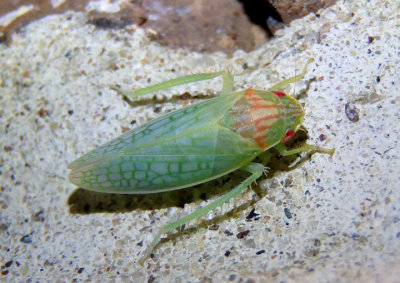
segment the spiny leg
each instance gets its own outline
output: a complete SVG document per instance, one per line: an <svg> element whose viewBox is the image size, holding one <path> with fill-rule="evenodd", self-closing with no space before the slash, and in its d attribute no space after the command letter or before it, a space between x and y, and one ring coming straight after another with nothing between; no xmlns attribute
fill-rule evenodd
<svg viewBox="0 0 400 283"><path fill-rule="evenodd" d="M281 89L284 86L288 84L296 82L302 79L305 75L307 71L308 65L314 61L313 57L312 59L311 57L306 63L306 64L303 70L300 74L282 81L268 89L270 91Z"/></svg>
<svg viewBox="0 0 400 283"><path fill-rule="evenodd" d="M298 148L287 150L285 146L283 144L279 144L274 147L277 151L278 151L280 155L285 156L293 155L294 154L306 152L307 153L306 155L302 157L293 165L289 167L289 170L292 170L298 167L311 158L312 155L316 153L328 154L332 157L335 152L335 148L330 149L317 146L313 145L306 144Z"/></svg>
<svg viewBox="0 0 400 283"><path fill-rule="evenodd" d="M180 85L206 80L212 79L222 75L223 81L223 85L221 93L223 95L227 94L232 92L233 88L233 78L231 74L227 71L219 71L221 72L206 73L202 73L184 76L169 80L156 84L143 88L135 90L122 90L116 86L110 87L125 96L134 99L140 96L151 93L166 89Z"/></svg>
<svg viewBox="0 0 400 283"><path fill-rule="evenodd" d="M226 194L222 196L215 201L202 208L201 208L186 216L182 218L163 227L155 236L152 242L148 247L141 257L138 261L139 265L143 265L144 261L148 258L153 250L159 242L162 234L170 232L186 223L205 215L210 211L220 206L234 197L238 195L262 175L264 171L264 166L259 163L251 163L239 168L252 174L240 184Z"/></svg>
<svg viewBox="0 0 400 283"><path fill-rule="evenodd" d="M333 156L335 149L334 148L330 149L317 146L313 145L306 144L298 148L287 150L285 146L281 143L274 147L279 153L280 155L285 156L291 155L304 152L308 152L312 154L317 153L329 154L329 155Z"/></svg>

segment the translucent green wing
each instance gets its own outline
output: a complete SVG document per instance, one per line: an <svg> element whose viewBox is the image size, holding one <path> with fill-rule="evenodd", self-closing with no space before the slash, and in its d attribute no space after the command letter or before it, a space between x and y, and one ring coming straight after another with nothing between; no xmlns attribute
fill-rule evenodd
<svg viewBox="0 0 400 283"><path fill-rule="evenodd" d="M86 188L100 191L126 193L147 193L170 190L186 187L212 179L225 174L238 168L250 161L260 152L257 146L251 141L220 125L220 120L237 99L241 97L242 93L236 93L231 95L214 98L179 110L165 115L131 131L91 152L70 164L71 169L70 180L77 185Z"/></svg>

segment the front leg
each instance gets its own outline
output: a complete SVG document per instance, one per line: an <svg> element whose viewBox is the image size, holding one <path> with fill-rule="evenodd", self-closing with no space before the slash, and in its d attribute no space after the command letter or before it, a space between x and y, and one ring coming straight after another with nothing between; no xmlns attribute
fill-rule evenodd
<svg viewBox="0 0 400 283"><path fill-rule="evenodd" d="M313 145L306 144L298 148L287 150L285 146L281 143L274 147L279 153L279 154L283 156L287 156L299 153L307 152L310 154L319 153L328 154L332 156L335 152L335 148L330 149L317 146Z"/></svg>

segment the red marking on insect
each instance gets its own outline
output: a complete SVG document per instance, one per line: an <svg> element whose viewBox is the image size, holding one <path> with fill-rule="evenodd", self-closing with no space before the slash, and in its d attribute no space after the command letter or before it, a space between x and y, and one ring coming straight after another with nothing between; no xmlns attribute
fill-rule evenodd
<svg viewBox="0 0 400 283"><path fill-rule="evenodd" d="M286 133L284 138L282 139L282 143L286 143L287 142L293 138L295 134L295 131L291 129L288 129Z"/></svg>
<svg viewBox="0 0 400 283"><path fill-rule="evenodd" d="M270 91L280 97L282 97L286 96L286 94L282 92L278 91Z"/></svg>

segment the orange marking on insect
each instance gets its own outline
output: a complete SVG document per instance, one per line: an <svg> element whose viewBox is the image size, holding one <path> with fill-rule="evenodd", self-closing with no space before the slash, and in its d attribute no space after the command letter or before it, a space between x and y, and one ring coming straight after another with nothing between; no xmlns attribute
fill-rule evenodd
<svg viewBox="0 0 400 283"><path fill-rule="evenodd" d="M257 94L256 90L250 88L245 91L245 97L249 105L250 112L252 125L254 130L254 140L261 149L264 150L268 148L267 138L266 138L268 130L270 129L273 123L279 116L278 109L281 108L281 112L283 112L281 105L276 105L276 104L261 97Z"/></svg>
<svg viewBox="0 0 400 283"><path fill-rule="evenodd" d="M253 138L253 131L249 129L241 129L239 132L242 137L247 138Z"/></svg>
<svg viewBox="0 0 400 283"><path fill-rule="evenodd" d="M255 110L272 109L277 107L276 105L270 104L254 104L256 105L251 105L251 111ZM266 103L264 102L266 101L262 102L262 103Z"/></svg>
<svg viewBox="0 0 400 283"><path fill-rule="evenodd" d="M255 139L254 139L258 146L263 150L267 149L268 147L268 145L265 137L260 135L260 136L255 137Z"/></svg>
<svg viewBox="0 0 400 283"><path fill-rule="evenodd" d="M245 90L245 95L251 96L252 95L256 95L256 90L253 88L249 88Z"/></svg>
<svg viewBox="0 0 400 283"><path fill-rule="evenodd" d="M271 125L266 125L264 126L259 126L257 129L257 133L265 133L263 132L271 128Z"/></svg>
<svg viewBox="0 0 400 283"><path fill-rule="evenodd" d="M262 117L261 117L253 121L254 126L258 128L260 125L261 124L262 124L270 120L276 119L280 116L277 114L272 114L274 115L270 115Z"/></svg>
<svg viewBox="0 0 400 283"><path fill-rule="evenodd" d="M245 108L242 108L238 109L233 109L229 111L231 113L235 115L245 114L245 113L249 112L249 110Z"/></svg>

